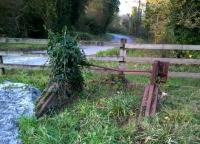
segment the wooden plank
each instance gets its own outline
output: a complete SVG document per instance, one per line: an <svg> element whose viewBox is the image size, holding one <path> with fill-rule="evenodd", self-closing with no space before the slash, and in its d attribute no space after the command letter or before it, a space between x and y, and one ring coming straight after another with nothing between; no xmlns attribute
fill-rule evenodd
<svg viewBox="0 0 200 144"><path fill-rule="evenodd" d="M104 61L111 61L118 62L123 60L123 57L119 57L113 56L114 57L108 56L104 56L100 57L94 56L87 56L87 59L91 60Z"/></svg>
<svg viewBox="0 0 200 144"><path fill-rule="evenodd" d="M169 77L174 78L196 78L200 79L200 73L196 73L184 72L169 72ZM95 68L90 68L91 71L102 73L106 73L119 74L116 72L112 71L103 69ZM126 72L126 74L138 75L149 76L151 75L147 73L141 73L135 72L137 73L130 72Z"/></svg>
<svg viewBox="0 0 200 144"><path fill-rule="evenodd" d="M186 59L170 58L159 58L143 57L126 57L125 60L127 62L137 63L146 64L152 64L156 61L170 62L168 63L172 64L178 64L195 65L200 65L200 59ZM90 60L105 61L112 61L116 62L124 60L123 59L123 57L116 57L104 56L106 57L102 56L102 57L91 56L86 57Z"/></svg>
<svg viewBox="0 0 200 144"><path fill-rule="evenodd" d="M143 50L141 49L154 50L195 50L200 51L200 45L185 45L169 44L132 44L128 43L130 44L126 44L126 48L129 49L139 49Z"/></svg>
<svg viewBox="0 0 200 144"><path fill-rule="evenodd" d="M5 74L5 70L4 67L1 67L0 70L0 75L1 75ZM0 56L0 64L3 64L3 58L4 57Z"/></svg>
<svg viewBox="0 0 200 144"><path fill-rule="evenodd" d="M43 56L47 56L47 52L33 51L32 52L26 51L0 51L0 56L30 56L35 57L33 56L38 57Z"/></svg>
<svg viewBox="0 0 200 144"><path fill-rule="evenodd" d="M106 73L119 74L119 72L106 69L98 68L90 67L89 70L96 72L102 73ZM126 74L140 75L150 76L150 73L142 72L123 72Z"/></svg>
<svg viewBox="0 0 200 144"><path fill-rule="evenodd" d="M23 44L47 44L48 43L48 39L39 39L25 38L0 38L0 43L8 43Z"/></svg>
<svg viewBox="0 0 200 144"><path fill-rule="evenodd" d="M170 58L159 58L143 57L126 57L126 61L129 62L137 63L148 64L153 64L155 60L156 61L169 62L171 64L179 64L194 65L200 65L200 59L186 59Z"/></svg>
<svg viewBox="0 0 200 144"><path fill-rule="evenodd" d="M127 41L125 40L127 39L121 39L120 54L120 56L122 59L123 60L119 61L119 67L118 65L119 70L123 71L124 69L125 71L126 65L126 61L125 60L126 56L126 52L125 45ZM122 78L125 79L125 77L124 72L122 72L120 73Z"/></svg>
<svg viewBox="0 0 200 144"><path fill-rule="evenodd" d="M32 69L30 70L38 69L42 69L47 68L50 66L48 65L41 65L43 66L37 65L29 65L15 64L0 64L0 68L16 69Z"/></svg>
<svg viewBox="0 0 200 144"><path fill-rule="evenodd" d="M11 38L1 37L0 39L0 43L4 43L19 44L46 44L44 45L48 44L48 39L40 39L24 38ZM118 46L119 48L120 44L118 41L117 43L115 42L99 41L79 41L79 44L82 45L90 45L103 46L107 45L105 46Z"/></svg>

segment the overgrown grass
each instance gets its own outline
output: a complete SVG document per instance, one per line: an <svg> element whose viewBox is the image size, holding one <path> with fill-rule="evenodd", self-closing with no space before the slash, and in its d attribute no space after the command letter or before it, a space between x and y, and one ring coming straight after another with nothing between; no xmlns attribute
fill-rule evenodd
<svg viewBox="0 0 200 144"><path fill-rule="evenodd" d="M26 51L41 50L45 50L47 49L47 45L41 44L21 44L5 43L0 43L0 51Z"/></svg>
<svg viewBox="0 0 200 144"><path fill-rule="evenodd" d="M200 143L200 98L200 83L198 79L194 79L174 78L169 80L161 89L169 94L164 98L158 111L156 116L151 119L145 119L142 123L143 131L137 131L135 124L136 112L137 114L140 104L141 96L143 92L143 88L131 90L124 89L121 84L115 76L108 75L94 74L87 71L83 73L86 81L85 90L79 95L79 99L67 107L62 113L49 117L45 117L38 120L34 117L30 118L24 117L19 119L20 135L24 144L74 144L81 143L98 144L102 143L109 144L123 144L132 143L132 144L144 142L148 144L159 144L178 143L182 144L195 143ZM44 71L8 70L5 76L1 77L0 81L9 80L16 82L24 82L33 85L43 90L48 78L48 71ZM148 77L127 75L128 80L140 84L146 84L150 81ZM109 80L113 80L115 84L105 84Z"/></svg>
<svg viewBox="0 0 200 144"><path fill-rule="evenodd" d="M177 56L177 52L172 50L149 50L139 49L141 50L137 49L139 50L127 50L127 56L140 57L159 57L176 58ZM97 56L119 56L119 48L116 48L108 50L104 51L101 51L97 53ZM198 52L191 53L190 51L186 51L186 53L184 57L182 58L194 58L199 59L200 57L200 53Z"/></svg>
<svg viewBox="0 0 200 144"><path fill-rule="evenodd" d="M40 89L41 90L43 90L45 87L47 83L47 81L49 77L49 71L47 70L26 70L20 69L16 70L12 69L13 70L8 70L4 71L7 73L5 75L1 75L0 77L0 81L1 83L5 81L8 81L20 83L30 84Z"/></svg>

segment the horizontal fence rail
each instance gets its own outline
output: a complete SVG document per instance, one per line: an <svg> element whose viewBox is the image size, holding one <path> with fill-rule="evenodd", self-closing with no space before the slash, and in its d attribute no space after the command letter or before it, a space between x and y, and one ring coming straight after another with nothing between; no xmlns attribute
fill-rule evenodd
<svg viewBox="0 0 200 144"><path fill-rule="evenodd" d="M200 59L185 59L169 58L159 58L143 57L127 57L125 58L126 62L136 63L147 64L152 64L156 61L170 62L168 63L172 64L189 65L200 65ZM95 56L88 56L88 59L92 60L107 61L113 61L118 62L123 60L123 57L106 56L99 57Z"/></svg>
<svg viewBox="0 0 200 144"><path fill-rule="evenodd" d="M47 53L47 51L42 52L38 51L0 51L0 56L26 56L37 57L44 56L48 56Z"/></svg>
<svg viewBox="0 0 200 144"><path fill-rule="evenodd" d="M0 68L13 69L28 69L33 70L44 69L48 69L49 67L49 65L41 65L43 66L37 65L31 65L15 64L0 64ZM173 77L172 78L176 77L183 78L181 77L190 78L200 78L200 73L196 73L184 72L169 72L169 77ZM117 71L107 70L109 69L97 68L90 68L91 71L93 71L101 73L109 73L118 74L118 72ZM139 75L147 76L150 75L150 74L143 72L144 73L140 72L125 72L126 74Z"/></svg>
<svg viewBox="0 0 200 144"><path fill-rule="evenodd" d="M190 50L195 51L193 50L197 51L195 50L199 51L200 49L200 45L186 45L170 44L126 44L126 48L129 49L138 49L143 50L141 49L152 50Z"/></svg>
<svg viewBox="0 0 200 144"><path fill-rule="evenodd" d="M48 44L48 39L38 39L24 38L0 38L0 43L4 43L19 44Z"/></svg>
<svg viewBox="0 0 200 144"><path fill-rule="evenodd" d="M123 73L129 73L139 75L149 75L145 73L139 73L127 72L126 69L126 63L133 63L148 64L152 64L156 61L169 62L170 64L191 65L200 65L200 59L190 59L168 58L163 58L141 57L131 57L127 56L127 50L129 49L133 49L144 50L142 49L151 50L185 50L200 51L200 45L185 45L163 44L130 44L122 43L98 42L93 41L91 42L81 41L80 44L82 43L85 45L95 44L100 46L103 45L112 45L118 47L121 45L120 48L120 52L119 56L100 56L102 57L94 56L87 56L88 60L105 61L117 62L119 63L118 68ZM49 66L47 65L44 66L30 65L6 64L3 64L3 61L2 56L16 56L14 55L21 56L47 56L47 52L30 52L18 51L14 52L4 51L0 51L0 60L2 61L0 65L0 68L18 68L37 69L46 68ZM39 44L40 42L45 43L44 41L48 42L48 40L40 39L18 39L4 38L0 38L0 43L13 43L17 41L16 43L20 43L22 42L27 43L31 42ZM170 72L169 75L171 77L177 77L196 78L200 78L200 73L178 72ZM107 72L117 73L119 72L114 72L110 70L101 68L91 68L92 71Z"/></svg>
<svg viewBox="0 0 200 144"><path fill-rule="evenodd" d="M11 38L1 37L0 39L0 43L7 44L36 44L47 45L48 43L48 39L40 39L24 38ZM83 45L88 45L103 46L119 46L120 43L113 42L97 41L84 41L82 40L78 42L80 43L78 44Z"/></svg>

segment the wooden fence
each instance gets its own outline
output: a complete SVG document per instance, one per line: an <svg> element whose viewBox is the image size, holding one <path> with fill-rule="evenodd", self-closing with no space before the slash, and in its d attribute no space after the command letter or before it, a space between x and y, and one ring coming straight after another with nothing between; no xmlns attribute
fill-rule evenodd
<svg viewBox="0 0 200 144"><path fill-rule="evenodd" d="M191 65L196 66L200 65L200 59L188 59L168 58L162 58L142 57L131 57L127 56L127 50L129 49L136 50L134 49L143 50L183 50L200 51L200 45L181 45L161 44L126 44L124 40L121 44L120 48L120 52L119 56L114 56L116 57L110 56L105 56L101 57L93 56L88 56L87 58L91 60L104 61L114 61L119 63L119 69L123 71L124 70L126 69L126 64L127 62L145 64L151 64L155 61L160 61L169 62L170 64L187 65ZM3 61L2 56L15 54L20 53L21 55L25 55L38 56L45 55L47 54L34 53L30 54L26 52L10 52L1 52L0 55L0 67L2 72L3 70L1 69L8 68L25 68L34 69L47 67L47 65L43 66L20 65L14 64L3 64ZM196 78L200 78L200 73L179 72L170 72L169 75L171 77L177 77ZM103 72L111 72L111 71L104 69L94 69ZM143 73L133 73L135 74L139 74L141 75ZM113 44L114 45L116 46L116 43ZM120 43L118 43L119 47ZM112 45L112 44L111 42L110 45Z"/></svg>
<svg viewBox="0 0 200 144"><path fill-rule="evenodd" d="M185 50L195 51L199 51L200 53L200 45L184 45L164 44L127 44L123 41L122 41L120 49L120 53L119 56L116 57L106 56L99 57L95 56L91 56L87 58L90 59L101 61L112 61L119 62L119 69L122 70L122 71L126 69L126 63L131 62L131 63L148 64L153 64L155 61L159 61L168 62L171 64L182 65L191 65L196 66L200 65L200 59L192 59L166 58L162 58L142 57L131 57L127 56L127 50L135 50L178 50L187 51ZM199 68L199 73L183 72L169 72L169 76L172 77L176 77L195 78L200 78L200 70ZM132 73L139 75L137 74L143 75L143 73Z"/></svg>
<svg viewBox="0 0 200 144"><path fill-rule="evenodd" d="M48 39L40 39L24 38L14 38L0 37L0 43L7 44L36 44L47 45L48 43ZM82 45L89 45L102 46L106 45L106 46L110 44L110 42L98 41L79 41L79 44Z"/></svg>

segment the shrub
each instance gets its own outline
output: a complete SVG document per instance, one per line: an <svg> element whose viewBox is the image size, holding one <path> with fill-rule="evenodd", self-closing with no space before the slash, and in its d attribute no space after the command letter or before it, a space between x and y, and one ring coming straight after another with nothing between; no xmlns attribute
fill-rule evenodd
<svg viewBox="0 0 200 144"><path fill-rule="evenodd" d="M50 41L48 45L48 53L50 60L51 72L51 81L54 82L63 84L67 84L68 87L73 91L78 91L82 90L84 82L81 72L80 67L81 69L82 65L86 64L86 58L84 52L79 48L78 44L75 39L65 32L63 35L51 33L49 37Z"/></svg>
<svg viewBox="0 0 200 144"><path fill-rule="evenodd" d="M50 110L58 111L64 106L72 100L76 98L74 97L76 93L82 91L84 83L84 80L81 71L81 67L86 64L86 58L84 53L79 47L75 39L65 32L63 33L65 34L55 34L51 32L50 31L49 38L50 40L48 44L48 52L51 71L50 80L49 84L44 91L43 94L38 101L36 107L36 117L40 117L48 113L52 111Z"/></svg>

